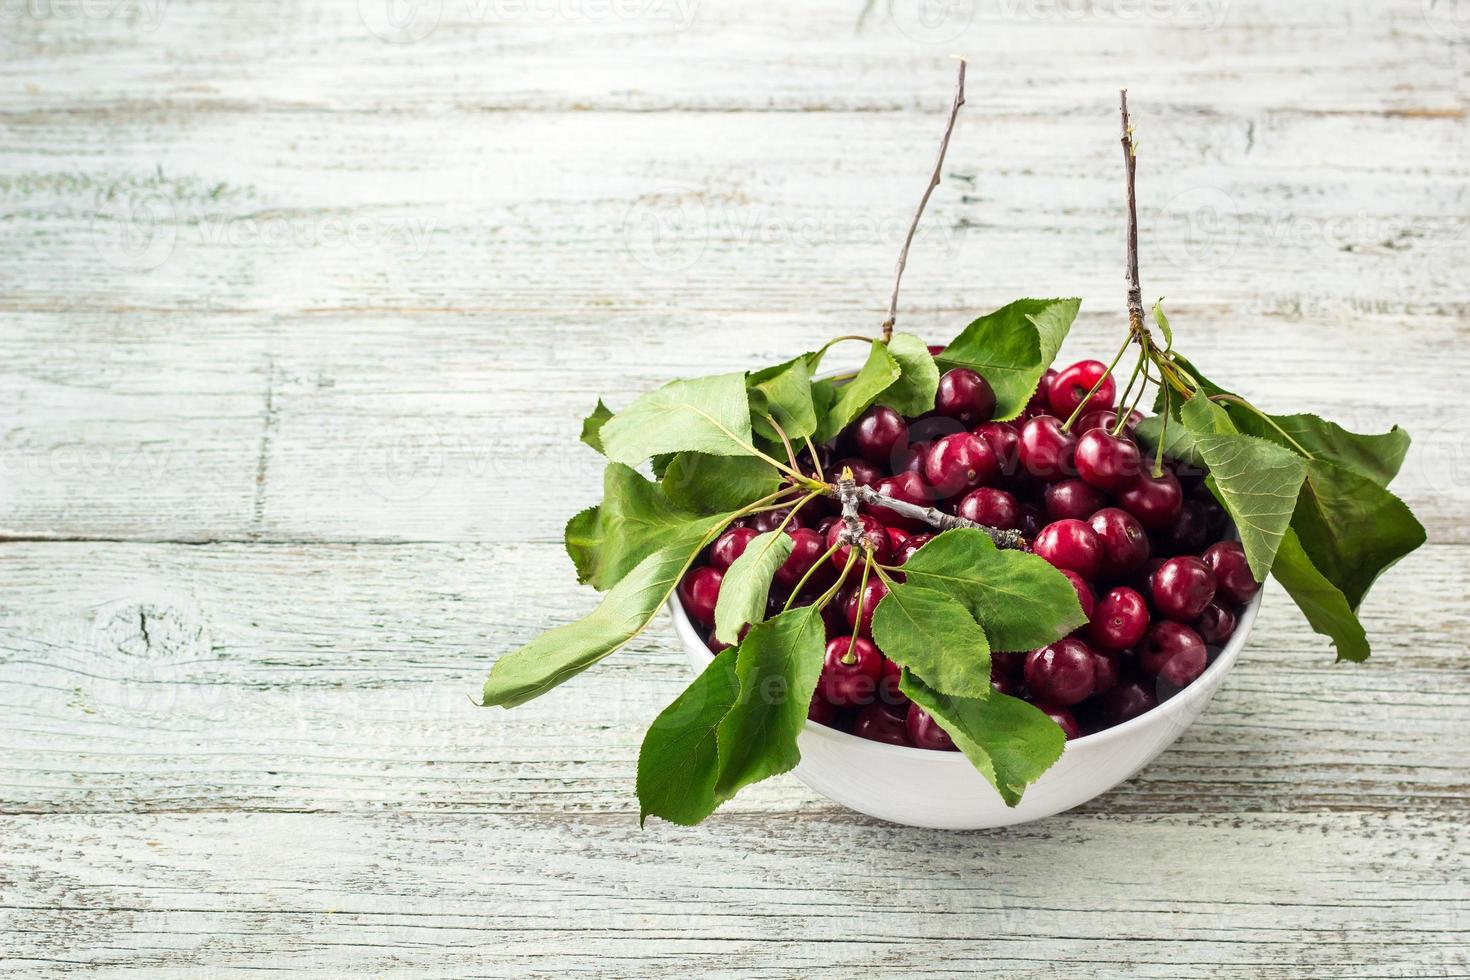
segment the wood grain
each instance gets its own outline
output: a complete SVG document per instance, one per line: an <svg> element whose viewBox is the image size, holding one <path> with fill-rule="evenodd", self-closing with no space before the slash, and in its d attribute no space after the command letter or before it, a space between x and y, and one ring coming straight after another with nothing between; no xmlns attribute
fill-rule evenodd
<svg viewBox="0 0 1470 980"><path fill-rule="evenodd" d="M1359 978L1470 976L1466 920L1470 586L1470 409L1465 408L1469 25L1455 4L1412 1L1163 0L1159 3L960 0L926 23L912 0L803 3L648 0L627 16L586 7L430 1L396 29L377 0L129 1L117 5L11 4L0 10L0 826L0 969L22 975L221 976L267 969L326 975L909 975ZM666 624L573 684L511 713L470 703L492 657L589 607L558 544L563 520L597 495L600 460L572 440L599 395L616 405L673 376L769 363L840 333L877 332L896 254L949 94L954 51L970 57L969 99L906 272L898 327L943 340L977 314L1026 293L1081 295L1084 313L1063 356L1109 351L1122 325L1122 182L1114 129L1116 88L1126 82L1137 119L1144 298L1164 296L1183 347L1213 375L1282 410L1312 408L1362 429L1399 419L1416 438L1397 489L1424 519L1432 545L1390 571L1364 609L1375 661L1341 667L1274 588L1243 659L1199 722L1137 778L1076 812L1000 833L944 834L881 825L828 804L788 777L753 787L701 828L637 827L631 779L642 728L688 679Z"/></svg>

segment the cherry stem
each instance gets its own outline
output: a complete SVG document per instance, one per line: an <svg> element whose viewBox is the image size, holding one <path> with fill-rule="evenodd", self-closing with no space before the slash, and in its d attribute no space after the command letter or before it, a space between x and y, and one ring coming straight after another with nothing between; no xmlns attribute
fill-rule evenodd
<svg viewBox="0 0 1470 980"><path fill-rule="evenodd" d="M800 470L792 444L783 427L778 423L772 415L763 415L765 419L777 433L786 451L791 470L799 472Z"/></svg>
<svg viewBox="0 0 1470 980"><path fill-rule="evenodd" d="M1147 358L1143 349L1141 347L1135 366L1127 384L1120 397L1118 403L1120 407L1126 403L1141 372L1146 373L1144 368ZM1125 414L1120 412L1111 431L1112 436L1117 437L1126 425L1127 420L1131 417L1131 413Z"/></svg>
<svg viewBox="0 0 1470 980"><path fill-rule="evenodd" d="M1208 397L1214 402L1227 402L1240 405L1268 424L1300 453L1308 459L1314 459L1315 455L1305 448L1268 415L1245 399L1239 396L1227 393L1220 393Z"/></svg>
<svg viewBox="0 0 1470 980"><path fill-rule="evenodd" d="M882 325L882 338L885 343L891 339L895 323L899 291L910 248L925 207L933 191L940 184L942 167L960 107L965 103L964 88L967 62L962 57L959 61L955 93L944 133L940 142L933 172L919 203L906 235L896 266L894 287L890 299L887 315Z"/></svg>
<svg viewBox="0 0 1470 980"><path fill-rule="evenodd" d="M805 441L806 447L812 460L815 470L817 479L821 482L825 484L826 480L818 453L812 442L811 437L808 435L803 437Z"/></svg>
<svg viewBox="0 0 1470 980"><path fill-rule="evenodd" d="M1162 461L1171 407L1171 389L1167 386L1163 386L1161 390L1163 397L1163 409L1158 444L1156 448L1152 475L1156 480L1162 476Z"/></svg>
<svg viewBox="0 0 1470 980"><path fill-rule="evenodd" d="M818 568L824 567L841 546L840 542L831 546L821 557L818 561L811 566L794 587L783 606L783 613L789 610L797 597Z"/></svg>
<svg viewBox="0 0 1470 980"><path fill-rule="evenodd" d="M841 661L845 665L851 665L857 662L855 647L862 620L862 615L864 610L866 585L873 566L873 558L872 551L864 547L864 564L857 595L857 603L854 627L849 646Z"/></svg>
<svg viewBox="0 0 1470 980"><path fill-rule="evenodd" d="M1062 432L1067 432L1074 423L1104 382L1111 376L1115 367L1132 342L1131 332L1109 365L1068 417L1061 427Z"/></svg>

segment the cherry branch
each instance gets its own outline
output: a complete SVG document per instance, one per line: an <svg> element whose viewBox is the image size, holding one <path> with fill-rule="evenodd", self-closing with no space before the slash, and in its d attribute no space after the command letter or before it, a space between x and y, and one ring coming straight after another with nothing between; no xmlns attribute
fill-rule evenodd
<svg viewBox="0 0 1470 980"><path fill-rule="evenodd" d="M863 527L858 517L859 491L850 468L844 467L836 484L835 493L842 505L841 519L844 523L844 530L841 536L843 543L851 547L859 547L863 541Z"/></svg>
<svg viewBox="0 0 1470 980"><path fill-rule="evenodd" d="M895 281L889 304L887 316L882 325L882 337L885 342L891 339L896 319L896 311L900 286L910 248L923 212L934 189L940 184L942 167L960 107L965 103L964 86L966 71L966 62L962 57L959 61L955 95L944 133L940 142L933 172L909 227L896 266Z"/></svg>
<svg viewBox="0 0 1470 980"><path fill-rule="evenodd" d="M1121 142L1125 161L1128 213L1127 247L1127 270L1128 288L1127 303L1130 331L1136 334L1142 330L1144 313L1142 305L1138 258L1138 231L1135 176L1136 168L1136 153L1132 139L1132 129L1128 109L1126 88L1120 91L1120 108L1122 127Z"/></svg>
<svg viewBox="0 0 1470 980"><path fill-rule="evenodd" d="M857 503L886 508L904 517L921 521L941 531L959 528L970 528L984 531L998 547L1005 549L1026 550L1025 539L1019 531L995 528L967 519L946 513L936 508L917 505L881 494L869 487L853 485L848 492L850 496L845 496L842 480L829 492L843 501L844 520L847 520L850 498L852 509L852 519L855 523Z"/></svg>

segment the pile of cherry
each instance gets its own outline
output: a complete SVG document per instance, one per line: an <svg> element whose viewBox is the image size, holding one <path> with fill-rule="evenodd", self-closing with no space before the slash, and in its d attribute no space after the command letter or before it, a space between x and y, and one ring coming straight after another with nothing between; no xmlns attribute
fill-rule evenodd
<svg viewBox="0 0 1470 980"><path fill-rule="evenodd" d="M1115 382L1101 362L1088 360L1046 373L1025 412L1012 423L991 421L996 403L991 385L972 369L956 368L941 377L934 412L907 420L888 407L873 407L804 466L834 479L844 466L882 495L952 513L991 527L1021 531L1032 551L1062 571L1072 583L1090 622L1066 638L1028 653L993 653L991 680L994 690L1026 699L1053 718L1070 740L1136 718L1196 679L1235 629L1237 612L1258 590L1226 515L1204 485L1202 471L1166 457L1161 477L1152 476L1153 458L1133 441L1134 411L1116 436ZM809 719L874 741L953 751L950 736L898 690L899 668L873 643L872 613L888 589L875 573L860 587L854 573L823 613L829 640ZM778 612L805 577L795 604L809 603L835 583L849 550L839 547L825 567L816 567L842 531L835 501L819 497L794 515L778 510L753 515L724 532L680 584L678 594L691 619L711 627L723 574L756 535L784 524L795 547L774 578L769 611ZM933 536L929 527L883 507L866 507L861 519L876 562L898 567ZM709 636L712 651L725 648Z"/></svg>

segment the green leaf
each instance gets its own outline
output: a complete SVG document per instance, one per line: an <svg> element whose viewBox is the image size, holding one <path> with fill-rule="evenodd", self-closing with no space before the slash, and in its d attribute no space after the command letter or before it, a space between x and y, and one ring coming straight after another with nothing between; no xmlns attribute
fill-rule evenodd
<svg viewBox="0 0 1470 980"><path fill-rule="evenodd" d="M1343 593L1349 606L1356 611L1373 582L1384 571L1426 541L1425 531L1405 503L1368 477L1320 458L1307 461L1307 477L1290 524L1303 548L1321 574Z"/></svg>
<svg viewBox="0 0 1470 980"><path fill-rule="evenodd" d="M1141 420L1135 428L1134 433L1138 440L1152 450L1158 447L1161 432L1165 443L1164 448L1165 454L1175 459L1186 461L1196 466L1203 466L1203 460L1199 454L1194 438L1178 419L1176 414L1170 420L1166 430L1163 424L1164 415L1152 415ZM1147 458L1153 458L1151 452Z"/></svg>
<svg viewBox="0 0 1470 980"><path fill-rule="evenodd" d="M1019 551L998 549L984 531L961 527L938 534L905 562L903 569L908 584L949 594L963 603L982 626L993 650L1006 651L1031 650L1056 641L1087 622L1070 581L1041 557Z"/></svg>
<svg viewBox="0 0 1470 980"><path fill-rule="evenodd" d="M1057 724L1035 707L1019 699L995 692L983 699L951 696L935 690L906 668L901 675L900 689L937 721L976 768L998 791L1006 804L1013 807L1020 801L1024 788L1041 776L1060 756L1065 746L1065 735Z"/></svg>
<svg viewBox="0 0 1470 980"><path fill-rule="evenodd" d="M794 444L817 431L818 417L813 401L809 359L814 355L804 354L787 362L750 374L747 383L755 432L768 440L779 441L780 435L763 416L771 414Z"/></svg>
<svg viewBox="0 0 1470 980"><path fill-rule="evenodd" d="M738 648L736 667L741 695L717 728L720 768L714 796L721 801L730 799L744 786L793 769L801 757L795 741L806 722L809 703L822 668L825 633L823 619L814 604L790 609L763 623L753 626Z"/></svg>
<svg viewBox="0 0 1470 980"><path fill-rule="evenodd" d="M901 414L908 416L917 416L934 409L939 376L938 368L924 341L912 334L900 333L894 335L888 343L888 351L900 368L900 376L882 395L879 400Z"/></svg>
<svg viewBox="0 0 1470 980"><path fill-rule="evenodd" d="M1295 532L1288 529L1277 552L1272 573L1301 610L1315 631L1330 638L1336 647L1338 661L1362 662L1370 656L1370 648L1364 629L1344 594L1319 571L1305 552Z"/></svg>
<svg viewBox="0 0 1470 980"><path fill-rule="evenodd" d="M721 583L715 613L715 636L722 641L733 645L737 642L740 629L748 623L757 624L764 620L772 578L777 570L791 554L794 544L793 538L783 530L774 530L759 535L748 543L744 551L728 568Z"/></svg>
<svg viewBox="0 0 1470 980"><path fill-rule="evenodd" d="M578 571L579 581L606 591L655 550L667 547L681 549L687 554L700 547L705 539L734 516L730 512L705 517L672 504L658 484L648 481L631 468L619 463L610 463L604 473L604 499L601 505L578 514L566 525L565 545Z"/></svg>
<svg viewBox="0 0 1470 980"><path fill-rule="evenodd" d="M702 453L686 452L677 454L668 465L662 480L664 492L671 503L686 510L703 513L727 512L737 510L776 491L780 483L780 473L771 465L758 457L744 456L714 456Z"/></svg>
<svg viewBox="0 0 1470 980"><path fill-rule="evenodd" d="M987 698L992 692L990 681L990 650L986 635L967 607L951 595L910 584L898 584L893 586L874 611L872 626L874 640L888 658L911 669L931 687L947 694Z"/></svg>
<svg viewBox="0 0 1470 980"><path fill-rule="evenodd" d="M733 653L717 656L680 696L660 713L645 735L638 758L637 791L640 802L640 827L651 814L684 826L699 824L720 805L713 792L720 767L716 734L720 722L738 698L739 687Z"/></svg>
<svg viewBox="0 0 1470 980"><path fill-rule="evenodd" d="M748 400L743 372L688 380L676 380L638 399L631 405L602 424L600 435L607 456L614 461L634 466L656 454L692 450L718 455L750 455L752 435Z"/></svg>
<svg viewBox="0 0 1470 980"><path fill-rule="evenodd" d="M949 344L937 359L940 370L963 366L977 371L991 384L997 395L996 421L1014 419L1024 408L1044 372L1054 359L1076 316L1080 303L1079 299L1022 299L977 319Z"/></svg>
<svg viewBox="0 0 1470 980"><path fill-rule="evenodd" d="M885 391L900 377L901 369L882 342L874 341L867 360L854 379L836 389L834 402L822 421L816 442L829 441L859 417Z"/></svg>
<svg viewBox="0 0 1470 980"><path fill-rule="evenodd" d="M583 422L580 440L601 454L604 450L600 435L603 424L614 415L599 398L595 409Z"/></svg>
<svg viewBox="0 0 1470 980"><path fill-rule="evenodd" d="M1386 488L1399 471L1411 442L1409 433L1397 426L1382 434L1358 434L1313 414L1279 415L1269 416L1275 427L1262 420L1242 406L1229 405L1230 417L1241 431L1293 449L1291 440L1315 458L1336 464L1361 475Z"/></svg>
<svg viewBox="0 0 1470 980"><path fill-rule="evenodd" d="M544 632L530 643L501 657L493 666L484 685L482 706L514 707L540 696L616 651L645 628L672 591L692 556L682 549L665 548L648 556L604 596L601 603L584 619Z"/></svg>
<svg viewBox="0 0 1470 980"><path fill-rule="evenodd" d="M1167 318L1162 309L1162 299L1155 303L1152 312L1155 320L1165 340L1166 349L1172 348L1174 340L1171 327Z"/></svg>
<svg viewBox="0 0 1470 980"><path fill-rule="evenodd" d="M1219 434L1217 413L1223 417L1223 411L1200 392L1181 409L1181 420L1194 438L1201 458L1210 470L1208 485L1236 523L1252 572L1257 580L1265 580L1296 505L1297 497L1306 477L1306 461L1289 450L1255 437L1231 433Z"/></svg>

